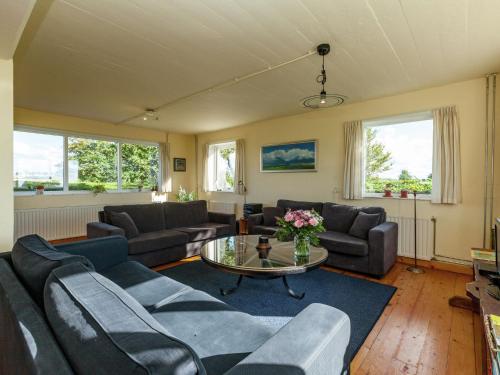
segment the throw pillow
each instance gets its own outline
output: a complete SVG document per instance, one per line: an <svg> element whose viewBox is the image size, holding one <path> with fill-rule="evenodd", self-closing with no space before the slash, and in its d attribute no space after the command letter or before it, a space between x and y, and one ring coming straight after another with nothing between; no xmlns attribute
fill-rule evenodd
<svg viewBox="0 0 500 375"><path fill-rule="evenodd" d="M378 225L380 218L380 214L368 214L363 212L359 212L352 225L349 231L349 235L363 239L368 239L368 234L371 229Z"/></svg>
<svg viewBox="0 0 500 375"><path fill-rule="evenodd" d="M276 226L277 224L276 217L283 217L285 214L285 209L281 207L264 207L263 210L263 224L266 226Z"/></svg>
<svg viewBox="0 0 500 375"><path fill-rule="evenodd" d="M125 235L127 239L131 239L139 236L139 231L135 223L131 217L127 212L110 212L111 224L121 228L125 231Z"/></svg>
<svg viewBox="0 0 500 375"><path fill-rule="evenodd" d="M46 279L53 269L72 263L82 263L90 268L94 268L92 264L88 259L83 256L69 254L58 250L41 237L37 235L27 235L18 239L14 245L11 256L14 269L33 299L43 308L43 291Z"/></svg>
<svg viewBox="0 0 500 375"><path fill-rule="evenodd" d="M322 215L324 219L324 223L325 227L328 231L332 231L336 232L347 233L351 227L358 213L358 208L353 206L337 204L333 203L325 203L323 207Z"/></svg>

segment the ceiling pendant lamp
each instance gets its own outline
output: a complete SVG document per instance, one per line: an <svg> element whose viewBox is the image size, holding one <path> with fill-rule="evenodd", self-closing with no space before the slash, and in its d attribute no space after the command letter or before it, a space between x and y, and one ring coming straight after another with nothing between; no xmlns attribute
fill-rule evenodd
<svg viewBox="0 0 500 375"><path fill-rule="evenodd" d="M326 43L317 46L317 52L322 58L322 66L321 73L316 77L316 82L322 85L321 91L319 95L314 95L306 97L301 100L302 105L307 108L314 108L312 109L330 107L342 104L347 98L346 96L338 94L327 94L325 90L325 84L327 79L324 60L326 55L330 52L330 45Z"/></svg>

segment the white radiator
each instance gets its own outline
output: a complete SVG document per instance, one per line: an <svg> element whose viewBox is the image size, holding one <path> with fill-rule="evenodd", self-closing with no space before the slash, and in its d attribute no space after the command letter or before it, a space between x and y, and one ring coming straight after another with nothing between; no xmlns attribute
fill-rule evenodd
<svg viewBox="0 0 500 375"><path fill-rule="evenodd" d="M388 217L387 221L397 222L399 228L398 249L398 255L408 257L414 257L414 218L398 217ZM417 219L417 258L426 260L430 260L433 256L433 225L431 219Z"/></svg>
<svg viewBox="0 0 500 375"><path fill-rule="evenodd" d="M73 207L66 207L37 209L15 210L14 215L15 220L14 225L14 229L15 239L28 234L38 234L44 238L50 240L84 236L86 235L86 224L94 221L98 221L98 211L102 210L102 206L75 206Z"/></svg>
<svg viewBox="0 0 500 375"><path fill-rule="evenodd" d="M214 212L224 213L231 214L235 214L236 212L236 203L232 202L209 201L209 211Z"/></svg>

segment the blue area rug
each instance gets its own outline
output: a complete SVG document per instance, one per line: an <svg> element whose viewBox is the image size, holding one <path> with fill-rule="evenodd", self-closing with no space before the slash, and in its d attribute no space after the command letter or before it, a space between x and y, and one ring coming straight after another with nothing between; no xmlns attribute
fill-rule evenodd
<svg viewBox="0 0 500 375"><path fill-rule="evenodd" d="M195 261L161 271L165 275L197 289L202 290L242 311L257 317L264 323L278 330L292 318L311 303L321 303L329 305L341 310L349 315L351 323L351 339L346 354L346 361L350 362L361 346L396 290L394 287L319 269L304 274L287 276L289 286L297 292L306 291L305 297L301 300L294 299L288 295L281 278L268 280L244 278L239 288L235 293L225 296L220 295L219 288L229 288L235 285L238 276L212 268L201 261Z"/></svg>

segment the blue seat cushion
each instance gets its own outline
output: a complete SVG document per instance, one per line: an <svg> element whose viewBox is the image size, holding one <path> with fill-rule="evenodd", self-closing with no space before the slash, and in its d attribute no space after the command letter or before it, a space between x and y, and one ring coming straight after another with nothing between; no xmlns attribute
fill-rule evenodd
<svg viewBox="0 0 500 375"><path fill-rule="evenodd" d="M259 347L273 335L272 329L264 325L251 315L238 311L221 301L201 291L193 290L180 295L151 314L157 320L172 334L190 346L199 356L208 374L213 375L219 375L224 373L248 355Z"/></svg>
<svg viewBox="0 0 500 375"><path fill-rule="evenodd" d="M150 311L176 297L179 293L183 293L192 290L192 288L160 274L135 261L126 261L100 273L115 283L122 288L139 302L146 310Z"/></svg>
<svg viewBox="0 0 500 375"><path fill-rule="evenodd" d="M366 240L355 237L345 233L336 232L330 231L325 231L327 232L318 233L318 237L320 240L320 244L325 247L328 251L343 254L354 256L367 256L369 248Z"/></svg>
<svg viewBox="0 0 500 375"><path fill-rule="evenodd" d="M75 263L82 263L93 270L93 265L88 259L83 256L77 255L72 255L58 250L38 235L28 235L18 239L14 245L11 256L14 269L35 302L43 309L43 291L46 280L52 270L66 264Z"/></svg>
<svg viewBox="0 0 500 375"><path fill-rule="evenodd" d="M44 297L46 315L50 325L76 373L85 375L98 373L107 374L179 374L194 375L205 374L204 368L196 354L184 343L170 335L138 302L122 289L105 277L88 269L80 263L74 263L53 270L47 280Z"/></svg>

